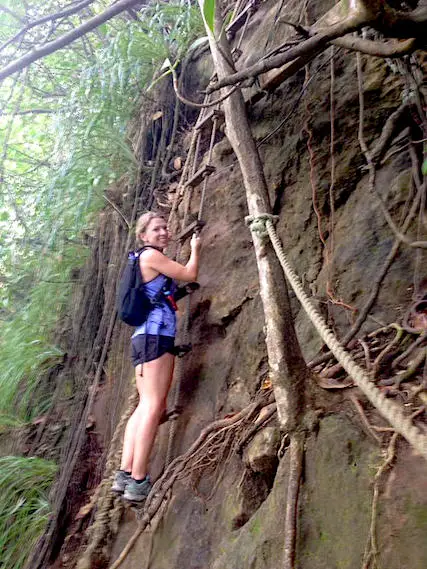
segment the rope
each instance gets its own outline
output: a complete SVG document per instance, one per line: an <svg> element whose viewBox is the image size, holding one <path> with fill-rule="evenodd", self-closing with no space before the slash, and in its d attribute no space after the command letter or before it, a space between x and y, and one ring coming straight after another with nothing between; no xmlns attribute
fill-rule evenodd
<svg viewBox="0 0 427 569"><path fill-rule="evenodd" d="M173 451L174 443L177 431L177 420L179 415L177 410L179 406L180 400L181 387L184 375L183 362L182 357L179 357L178 360L175 373L175 379L176 383L174 391L173 404L172 409L175 411L170 420L169 436L166 457L166 467L170 464L173 459L174 454ZM182 340L184 345L189 343L189 322L190 318L191 296L189 293L186 298L186 305L184 317Z"/></svg>
<svg viewBox="0 0 427 569"><path fill-rule="evenodd" d="M203 119L208 112L208 107L204 106L200 111L198 117L196 121L195 126L193 126L193 133L195 129L197 132L197 127L198 125ZM203 101L203 105L204 105L209 102L210 96L209 94L205 94L204 97Z"/></svg>
<svg viewBox="0 0 427 569"><path fill-rule="evenodd" d="M257 216L246 216L245 221L246 225L250 228L251 232L255 233L261 240L269 236L269 234L266 225L267 221L270 221L275 224L279 220L279 216L277 216L270 214L261 214Z"/></svg>
<svg viewBox="0 0 427 569"><path fill-rule="evenodd" d="M209 149L207 163L209 166L211 163L212 156L216 133L217 127L218 118L215 116L213 119L213 124L211 133ZM199 221L202 220L206 192L208 180L208 177L204 177L203 184L201 194L199 209L198 218Z"/></svg>
<svg viewBox="0 0 427 569"><path fill-rule="evenodd" d="M201 135L201 131L196 131L196 146L193 159L192 171L192 175L196 175L195 174L197 170L197 163L200 150Z"/></svg>
<svg viewBox="0 0 427 569"><path fill-rule="evenodd" d="M177 193L173 208L169 217L169 223L177 210L180 188L185 186L185 181L189 172L194 176L196 172L201 140L201 132L194 127L189 151L179 185L176 191ZM169 429L168 442L165 461L165 468L169 465L173 459L174 455L174 442L176 438L178 413L175 412L169 421ZM176 411L178 407L183 376L183 366L182 359L179 358L176 365L174 374L175 380L174 394L172 408ZM190 299L190 294L187 297L183 328L183 343L188 345L189 329ZM186 226L188 219L190 203L192 195L192 188L186 190L186 201L182 229ZM215 134L212 134L210 143L208 162L210 163ZM196 126L203 118L206 112L207 104L201 110L198 118L196 122ZM178 242L174 257L179 260L182 245ZM201 209L203 206L205 187L204 183L201 199L201 207L197 218L201 220ZM205 95L204 104L208 101L210 95ZM213 130L215 131L216 125L216 119L214 119L214 126Z"/></svg>
<svg viewBox="0 0 427 569"><path fill-rule="evenodd" d="M241 44L244 36L246 32L249 20L253 12L250 10L248 10L247 15L242 32L239 39L238 43L235 49L236 49L236 51L240 50Z"/></svg>
<svg viewBox="0 0 427 569"><path fill-rule="evenodd" d="M263 214L259 216L252 216L249 220L250 230L257 231L252 227L258 228L259 224L263 223L272 243L273 247L285 274L303 308L323 340L339 362L370 401L397 432L401 435L427 460L427 437L403 413L401 408L394 402L388 399L370 382L369 378L362 368L356 364L351 355L345 350L336 337L331 331L322 317L313 305L305 292L297 275L291 266L286 256L274 227L275 217L268 214Z"/></svg>
<svg viewBox="0 0 427 569"><path fill-rule="evenodd" d="M198 140L198 134L197 130L193 130L193 131L188 152L181 175L175 195L171 211L168 218L168 224L172 224L171 223L174 217L178 208L180 202L181 192L184 187L185 189L185 184L189 175L190 167L194 159L194 155Z"/></svg>

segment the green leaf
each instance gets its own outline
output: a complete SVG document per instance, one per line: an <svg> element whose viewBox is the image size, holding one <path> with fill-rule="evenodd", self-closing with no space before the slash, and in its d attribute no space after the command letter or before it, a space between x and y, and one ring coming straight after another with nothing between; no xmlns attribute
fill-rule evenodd
<svg viewBox="0 0 427 569"><path fill-rule="evenodd" d="M425 176L427 176L427 159L425 159L422 165L422 174Z"/></svg>
<svg viewBox="0 0 427 569"><path fill-rule="evenodd" d="M106 23L105 23L98 26L97 31L101 33L103 36L107 35L108 28Z"/></svg>
<svg viewBox="0 0 427 569"><path fill-rule="evenodd" d="M212 33L213 35L214 33L214 27L215 5L215 0L204 0L203 7L203 14L206 22L208 26Z"/></svg>
<svg viewBox="0 0 427 569"><path fill-rule="evenodd" d="M0 130L0 143L7 148L3 166L2 197L7 205L0 207L0 272L3 277L0 288L0 429L2 414L16 413L20 420L27 421L41 414L51 401L47 370L60 360L62 352L53 344L58 319L70 304L73 271L82 266L89 251L82 252L81 231L94 223L96 212L105 206L101 197L109 184L125 175L132 183L138 171L138 163L129 140L127 125L139 108L141 95L159 74L160 66L168 57L163 76L186 55L189 45L205 31L201 10L190 2L174 0L170 3L155 2L140 13L138 21L117 19L100 27L91 38L91 55L76 45L46 57L39 71L31 74L31 81L25 82L23 73L19 78L7 78L0 87L0 108L4 109ZM5 544L0 523L0 569L22 569L25 560L11 559L13 547ZM31 0L32 8L42 7L41 14L55 12L59 0ZM24 19L25 11L23 0L1 0L0 5L9 6ZM18 105L24 109L47 109L56 112L13 116ZM5 14L11 34L19 31L19 21ZM52 309L46 312L46 298L52 298ZM27 46L15 46L18 53L25 54ZM0 30L1 42L6 41L6 30ZM54 95L55 102L45 103L49 94ZM21 214L26 226L14 220ZM16 533L17 544L22 535ZM57 34L63 33L60 23Z"/></svg>
<svg viewBox="0 0 427 569"><path fill-rule="evenodd" d="M224 19L224 28L228 26L234 18L234 10L228 13Z"/></svg>

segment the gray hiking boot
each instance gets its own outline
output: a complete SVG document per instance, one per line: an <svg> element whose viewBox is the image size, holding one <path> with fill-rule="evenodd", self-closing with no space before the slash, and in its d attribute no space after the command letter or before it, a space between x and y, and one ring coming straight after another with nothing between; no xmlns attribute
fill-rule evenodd
<svg viewBox="0 0 427 569"><path fill-rule="evenodd" d="M133 502L141 502L145 500L150 492L152 487L149 476L146 476L143 482L139 483L132 479L130 481L126 486L123 496L124 499Z"/></svg>
<svg viewBox="0 0 427 569"><path fill-rule="evenodd" d="M130 475L125 472L121 470L118 470L115 475L115 476L111 490L118 493L122 493L124 492L126 487L130 482L132 480L131 475Z"/></svg>

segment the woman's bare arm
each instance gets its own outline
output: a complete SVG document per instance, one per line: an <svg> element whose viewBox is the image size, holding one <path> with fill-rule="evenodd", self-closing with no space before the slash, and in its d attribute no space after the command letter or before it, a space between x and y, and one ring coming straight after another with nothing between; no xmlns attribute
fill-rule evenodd
<svg viewBox="0 0 427 569"><path fill-rule="evenodd" d="M193 281L197 278L199 265L200 238L193 236L191 243L191 252L190 257L185 266L172 260L167 257L158 250L150 248L144 251L140 257L141 267L145 273L148 268L169 277L182 281ZM151 275L147 275L149 281L152 278Z"/></svg>

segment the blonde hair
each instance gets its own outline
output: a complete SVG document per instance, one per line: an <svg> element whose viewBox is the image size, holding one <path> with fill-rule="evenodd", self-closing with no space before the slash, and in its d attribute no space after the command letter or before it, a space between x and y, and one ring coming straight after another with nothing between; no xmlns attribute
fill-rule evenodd
<svg viewBox="0 0 427 569"><path fill-rule="evenodd" d="M145 233L150 223L153 219L161 219L165 220L164 216L160 214L150 211L148 211L140 216L136 223L135 235L136 233L136 242L137 246L143 246L144 244L140 237L141 233Z"/></svg>

